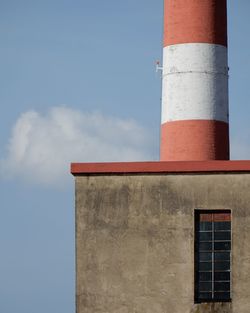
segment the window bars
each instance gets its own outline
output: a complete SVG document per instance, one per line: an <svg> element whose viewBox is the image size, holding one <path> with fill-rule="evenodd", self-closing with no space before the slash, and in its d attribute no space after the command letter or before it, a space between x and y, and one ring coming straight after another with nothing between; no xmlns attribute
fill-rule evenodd
<svg viewBox="0 0 250 313"><path fill-rule="evenodd" d="M231 297L230 295L231 285L231 211L211 211L197 210L195 214L195 298L196 302L215 302L230 301Z"/></svg>

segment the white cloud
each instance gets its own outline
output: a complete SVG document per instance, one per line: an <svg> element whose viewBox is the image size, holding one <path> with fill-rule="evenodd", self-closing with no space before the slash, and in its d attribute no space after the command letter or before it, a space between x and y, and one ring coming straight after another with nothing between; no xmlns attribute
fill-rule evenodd
<svg viewBox="0 0 250 313"><path fill-rule="evenodd" d="M16 177L20 177L35 182L49 184L57 184L63 181L69 177L69 166L70 162L92 162L115 161L136 161L150 159L152 158L153 143L147 130L132 120L105 116L100 113L85 113L65 107L53 107L44 115L34 111L29 111L21 115L14 126L12 132L11 137L8 144L6 157L1 160L1 172Z"/></svg>

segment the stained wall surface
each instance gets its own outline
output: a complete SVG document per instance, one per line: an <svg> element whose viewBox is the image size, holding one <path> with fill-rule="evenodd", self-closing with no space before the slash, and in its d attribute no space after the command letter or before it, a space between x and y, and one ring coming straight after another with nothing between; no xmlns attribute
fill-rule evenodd
<svg viewBox="0 0 250 313"><path fill-rule="evenodd" d="M250 174L187 174L103 175L76 176L76 239L77 257L77 313L215 313L249 313L250 281ZM194 304L194 215L195 209L230 209L232 213L232 303Z"/></svg>

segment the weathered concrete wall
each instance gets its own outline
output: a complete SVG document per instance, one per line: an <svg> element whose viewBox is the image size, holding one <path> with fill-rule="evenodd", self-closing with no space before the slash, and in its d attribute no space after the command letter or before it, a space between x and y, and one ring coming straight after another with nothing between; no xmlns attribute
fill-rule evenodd
<svg viewBox="0 0 250 313"><path fill-rule="evenodd" d="M178 175L146 175L80 176L76 177L76 234L77 256L77 313L83 313L227 313L249 313L250 307L250 174ZM232 209L232 303L200 304L194 304L194 209Z"/></svg>

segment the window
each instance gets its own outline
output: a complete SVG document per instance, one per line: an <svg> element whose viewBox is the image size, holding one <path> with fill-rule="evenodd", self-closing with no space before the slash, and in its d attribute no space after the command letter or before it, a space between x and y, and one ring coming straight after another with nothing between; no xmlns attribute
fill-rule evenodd
<svg viewBox="0 0 250 313"><path fill-rule="evenodd" d="M231 215L230 211L211 211L197 210L195 213L195 302L207 302L211 301L215 302L230 301L231 261Z"/></svg>

